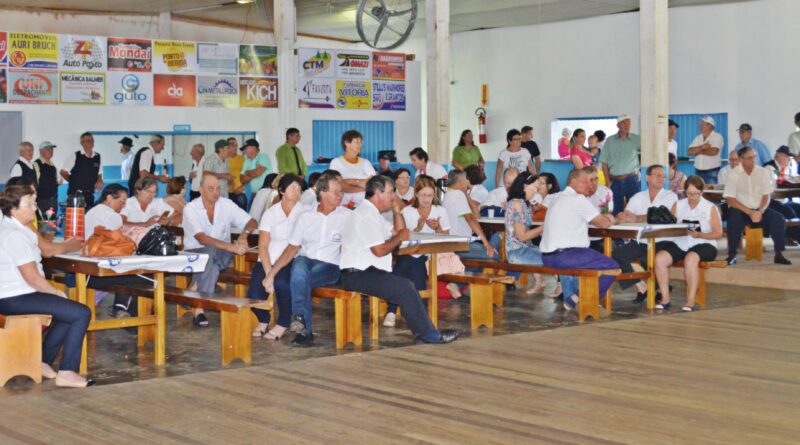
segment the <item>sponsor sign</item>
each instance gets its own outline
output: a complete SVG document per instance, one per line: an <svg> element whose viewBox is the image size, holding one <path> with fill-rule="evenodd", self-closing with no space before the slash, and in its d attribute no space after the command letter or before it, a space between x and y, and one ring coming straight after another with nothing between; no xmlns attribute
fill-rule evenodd
<svg viewBox="0 0 800 445"><path fill-rule="evenodd" d="M24 70L14 70L9 72L8 87L8 95L9 103L16 104L58 104L58 72L50 71Z"/></svg>
<svg viewBox="0 0 800 445"><path fill-rule="evenodd" d="M5 68L0 68L0 103L7 103L7 83L8 85L7 71Z"/></svg>
<svg viewBox="0 0 800 445"><path fill-rule="evenodd" d="M278 104L278 79L242 77L239 80L239 89L240 107L245 108L277 108Z"/></svg>
<svg viewBox="0 0 800 445"><path fill-rule="evenodd" d="M318 77L333 78L335 74L335 67L333 57L333 53L329 50L325 49L305 48L298 49L299 64L299 72L300 76L309 77Z"/></svg>
<svg viewBox="0 0 800 445"><path fill-rule="evenodd" d="M154 97L154 105L159 106L195 106L196 100L196 76L190 75L167 75L155 74L153 79Z"/></svg>
<svg viewBox="0 0 800 445"><path fill-rule="evenodd" d="M335 58L336 72L336 78L351 79L370 80L372 75L371 69L372 63L372 57L370 52L342 51L338 51Z"/></svg>
<svg viewBox="0 0 800 445"><path fill-rule="evenodd" d="M337 108L354 109L371 109L371 82L359 81L337 80L336 84L337 96Z"/></svg>
<svg viewBox="0 0 800 445"><path fill-rule="evenodd" d="M8 59L11 67L35 69L45 69L56 70L58 67L58 34L52 34L9 32L9 38Z"/></svg>
<svg viewBox="0 0 800 445"><path fill-rule="evenodd" d="M106 101L105 77L106 73L78 72L65 72L61 71L59 75L60 81L60 102L64 104L87 104L104 105Z"/></svg>
<svg viewBox="0 0 800 445"><path fill-rule="evenodd" d="M373 80L405 80L405 65L406 61L405 54L401 53L379 52L372 52L373 59L372 66L372 76Z"/></svg>
<svg viewBox="0 0 800 445"><path fill-rule="evenodd" d="M6 32L0 32L0 66L4 67L7 66L7 57L8 41Z"/></svg>
<svg viewBox="0 0 800 445"><path fill-rule="evenodd" d="M256 45L240 45L239 50L239 74L242 76L258 76L277 77L278 73L277 47Z"/></svg>
<svg viewBox="0 0 800 445"><path fill-rule="evenodd" d="M111 105L120 106L138 106L153 105L153 75L149 73L127 72L108 72L107 104Z"/></svg>
<svg viewBox="0 0 800 445"><path fill-rule="evenodd" d="M218 76L199 76L197 79L197 107L214 107L235 108L239 108L239 83L237 77L233 76L226 77Z"/></svg>
<svg viewBox="0 0 800 445"><path fill-rule="evenodd" d="M169 74L196 73L197 69L197 51L195 42L177 41L165 41L155 40L153 43L153 69L154 73Z"/></svg>
<svg viewBox="0 0 800 445"><path fill-rule="evenodd" d="M197 50L198 72L201 73L223 75L236 75L238 68L238 46L234 44L202 43L197 43Z"/></svg>
<svg viewBox="0 0 800 445"><path fill-rule="evenodd" d="M336 82L334 79L318 78L308 78L300 76L297 81L297 93L299 100L299 107L304 108L335 108L336 98Z"/></svg>
<svg viewBox="0 0 800 445"><path fill-rule="evenodd" d="M59 35L59 69L66 71L106 71L106 51L107 39L103 37L70 35Z"/></svg>
<svg viewBox="0 0 800 445"><path fill-rule="evenodd" d="M376 81L372 83L372 109L377 110L387 110L404 111L406 108L405 82L392 82Z"/></svg>
<svg viewBox="0 0 800 445"><path fill-rule="evenodd" d="M108 61L107 65L109 71L151 72L152 64L152 48L150 40L115 38L107 38L107 45Z"/></svg>

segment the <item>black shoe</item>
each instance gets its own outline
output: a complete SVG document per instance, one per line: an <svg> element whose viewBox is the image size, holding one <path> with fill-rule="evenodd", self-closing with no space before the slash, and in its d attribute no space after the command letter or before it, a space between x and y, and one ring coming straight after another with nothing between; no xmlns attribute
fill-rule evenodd
<svg viewBox="0 0 800 445"><path fill-rule="evenodd" d="M786 239L785 244L788 247L795 247L800 246L800 242L799 244L798 241L794 239Z"/></svg>
<svg viewBox="0 0 800 445"><path fill-rule="evenodd" d="M737 262L737 261L736 257L728 257L726 260L728 266L732 266L736 264Z"/></svg>
<svg viewBox="0 0 800 445"><path fill-rule="evenodd" d="M775 264L788 265L792 265L791 261L786 258L781 254L779 254L775 256L774 261Z"/></svg>
<svg viewBox="0 0 800 445"><path fill-rule="evenodd" d="M456 340L459 335L459 331L454 329L445 329L440 331L440 338L436 341L432 343L437 344L445 344L450 343Z"/></svg>
<svg viewBox="0 0 800 445"><path fill-rule="evenodd" d="M635 303L641 303L645 301L647 297L647 292L637 292L637 295L633 301Z"/></svg>
<svg viewBox="0 0 800 445"><path fill-rule="evenodd" d="M512 283L510 284L506 284L506 290L511 291L516 290L516 285Z"/></svg>
<svg viewBox="0 0 800 445"><path fill-rule="evenodd" d="M300 347L308 347L313 345L313 332L307 335L298 333L294 338L290 345Z"/></svg>
<svg viewBox="0 0 800 445"><path fill-rule="evenodd" d="M307 334L306 323L303 316L295 314L296 315L292 315L289 330L297 334L301 334L304 336Z"/></svg>
<svg viewBox="0 0 800 445"><path fill-rule="evenodd" d="M131 317L131 315L128 311L128 307L121 304L114 304L111 309L111 316L114 318L120 318Z"/></svg>
<svg viewBox="0 0 800 445"><path fill-rule="evenodd" d="M193 324L196 326L203 327L207 327L209 326L209 322L207 318L204 313L203 313L196 315L193 320Z"/></svg>

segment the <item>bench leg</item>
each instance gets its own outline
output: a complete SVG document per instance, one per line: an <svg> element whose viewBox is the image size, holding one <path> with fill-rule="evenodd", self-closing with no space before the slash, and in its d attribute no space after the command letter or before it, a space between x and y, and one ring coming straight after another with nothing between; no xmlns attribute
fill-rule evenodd
<svg viewBox="0 0 800 445"><path fill-rule="evenodd" d="M504 307L505 284L501 283L492 283L492 291L493 301L494 305L500 308Z"/></svg>
<svg viewBox="0 0 800 445"><path fill-rule="evenodd" d="M374 341L379 338L379 329L381 322L380 310L383 300L373 296L369 296L369 306L370 316L369 323L370 339Z"/></svg>
<svg viewBox="0 0 800 445"><path fill-rule="evenodd" d="M759 227L751 227L747 226L745 229L745 260L750 260L763 261L763 229Z"/></svg>
<svg viewBox="0 0 800 445"><path fill-rule="evenodd" d="M183 274L178 274L175 278L175 283L177 288L184 289L188 289L190 285L190 276ZM180 305L176 305L176 316L179 321L186 313L191 313L191 308L187 309Z"/></svg>
<svg viewBox="0 0 800 445"><path fill-rule="evenodd" d="M699 268L698 275L698 286L696 294L696 298L695 303L701 307L705 308L706 304L706 281L705 274L706 270L703 268Z"/></svg>
<svg viewBox="0 0 800 445"><path fill-rule="evenodd" d="M251 363L251 351L250 308L242 308L237 312L221 312L221 362L224 367L236 359L240 359L247 364Z"/></svg>
<svg viewBox="0 0 800 445"><path fill-rule="evenodd" d="M334 299L335 311L336 345L337 349L343 349L348 343L352 343L356 346L362 345L363 341L361 322L361 294L353 292L348 298L338 298Z"/></svg>
<svg viewBox="0 0 800 445"><path fill-rule="evenodd" d="M470 303L471 325L471 329L476 330L479 326L483 325L489 328L493 328L493 285L470 284Z"/></svg>
<svg viewBox="0 0 800 445"><path fill-rule="evenodd" d="M149 325L145 326L137 326L137 345L140 347L144 346L148 341L155 341L155 325ZM148 298L137 297L138 311L138 316L153 314L153 300Z"/></svg>
<svg viewBox="0 0 800 445"><path fill-rule="evenodd" d="M0 329L0 387L4 386L7 381L16 376L21 375L28 376L37 383L41 383L42 341L42 323L38 317L15 318L8 318L4 329Z"/></svg>
<svg viewBox="0 0 800 445"><path fill-rule="evenodd" d="M592 316L595 320L599 319L599 277L587 277L581 276L579 279L579 305L578 303L579 320L585 321L588 316Z"/></svg>

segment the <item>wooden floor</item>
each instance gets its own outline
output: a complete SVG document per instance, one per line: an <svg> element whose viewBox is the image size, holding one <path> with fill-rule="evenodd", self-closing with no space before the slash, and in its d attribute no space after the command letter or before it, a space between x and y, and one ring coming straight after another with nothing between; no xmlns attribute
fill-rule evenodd
<svg viewBox="0 0 800 445"><path fill-rule="evenodd" d="M460 341L448 346L427 345L111 385L83 390L65 390L0 399L0 444L75 443L223 443L227 444L310 443L440 443L444 444L491 443L629 443L633 444L724 443L780 444L800 441L800 299L646 318Z"/></svg>

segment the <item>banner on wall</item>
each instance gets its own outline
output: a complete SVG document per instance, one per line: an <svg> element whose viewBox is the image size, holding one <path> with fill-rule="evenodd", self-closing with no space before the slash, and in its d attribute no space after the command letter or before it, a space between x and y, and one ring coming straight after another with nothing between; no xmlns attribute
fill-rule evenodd
<svg viewBox="0 0 800 445"><path fill-rule="evenodd" d="M196 77L192 75L176 75L154 74L153 84L154 98L154 105L159 106L186 106L193 107L196 103Z"/></svg>
<svg viewBox="0 0 800 445"><path fill-rule="evenodd" d="M277 108L278 104L278 79L240 77L239 81L240 108Z"/></svg>
<svg viewBox="0 0 800 445"><path fill-rule="evenodd" d="M233 76L226 77L220 76L201 76L197 78L197 107L212 107L235 108L239 108L239 85L237 77Z"/></svg>
<svg viewBox="0 0 800 445"><path fill-rule="evenodd" d="M371 68L372 57L370 52L360 51L337 51L335 59L336 69L336 77L340 78L366 80L370 80L372 75Z"/></svg>
<svg viewBox="0 0 800 445"><path fill-rule="evenodd" d="M34 69L47 69L56 70L58 67L58 34L9 32L9 40L8 59L11 67Z"/></svg>
<svg viewBox="0 0 800 445"><path fill-rule="evenodd" d="M11 70L8 74L8 102L14 104L57 104L59 96L58 93L58 73L54 71L24 70Z"/></svg>
<svg viewBox="0 0 800 445"><path fill-rule="evenodd" d="M352 109L363 109L370 110L372 105L370 82L360 81L337 80L336 84L337 90L337 108Z"/></svg>
<svg viewBox="0 0 800 445"><path fill-rule="evenodd" d="M201 73L221 75L236 75L238 68L238 46L234 44L202 43L197 43L197 50L198 72Z"/></svg>
<svg viewBox="0 0 800 445"><path fill-rule="evenodd" d="M153 75L149 73L129 72L109 72L107 82L107 102L109 105L122 106L146 106L153 105Z"/></svg>
<svg viewBox="0 0 800 445"><path fill-rule="evenodd" d="M71 35L59 35L59 70L87 71L106 71L106 51L107 39L104 37Z"/></svg>
<svg viewBox="0 0 800 445"><path fill-rule="evenodd" d="M405 82L396 82L374 81L372 84L372 110L383 110L404 111L406 108Z"/></svg>
<svg viewBox="0 0 800 445"><path fill-rule="evenodd" d="M242 76L258 76L277 77L278 73L277 47L272 46L252 45L240 45L239 50L239 74Z"/></svg>
<svg viewBox="0 0 800 445"><path fill-rule="evenodd" d="M300 76L297 81L297 92L300 108L335 108L336 100L336 82L334 79L320 78L308 78Z"/></svg>
<svg viewBox="0 0 800 445"><path fill-rule="evenodd" d="M181 41L169 41L155 40L153 43L153 72L160 74L174 74L195 73L197 70L197 51L195 42Z"/></svg>
<svg viewBox="0 0 800 445"><path fill-rule="evenodd" d="M401 53L379 52L372 52L373 59L372 68L372 78L375 80L391 80L400 81L405 80L405 67L406 59L405 54Z"/></svg>
<svg viewBox="0 0 800 445"><path fill-rule="evenodd" d="M109 71L119 71L150 72L152 65L152 45L150 40L115 38L107 38L107 45L108 61L107 65Z"/></svg>
<svg viewBox="0 0 800 445"><path fill-rule="evenodd" d="M299 71L299 75L303 77L333 78L335 74L335 67L333 63L333 55L328 49L306 48L299 48L298 51L299 64L298 62Z"/></svg>
<svg viewBox="0 0 800 445"><path fill-rule="evenodd" d="M59 75L60 84L59 89L60 99L60 103L67 104L83 104L105 105L106 89L105 82L106 78L104 73L80 72L65 72L61 71Z"/></svg>
<svg viewBox="0 0 800 445"><path fill-rule="evenodd" d="M0 32L0 67L7 67L7 57L8 41L6 32Z"/></svg>
<svg viewBox="0 0 800 445"><path fill-rule="evenodd" d="M0 68L0 103L7 103L7 83L8 85L7 76L7 70L4 68Z"/></svg>

